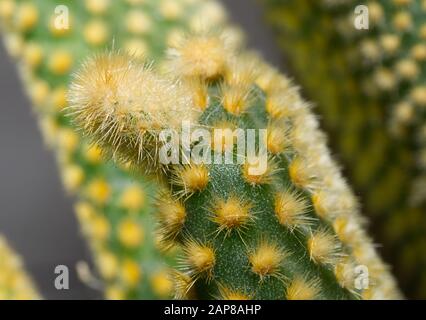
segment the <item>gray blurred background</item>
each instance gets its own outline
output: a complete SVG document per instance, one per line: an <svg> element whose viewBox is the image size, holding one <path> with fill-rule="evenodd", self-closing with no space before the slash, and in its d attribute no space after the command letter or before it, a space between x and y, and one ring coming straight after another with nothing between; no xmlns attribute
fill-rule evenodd
<svg viewBox="0 0 426 320"><path fill-rule="evenodd" d="M78 279L74 267L78 261L90 261L90 254L80 233L72 208L72 200L66 196L61 185L53 156L44 146L28 101L19 82L15 68L5 53L4 47L0 45L0 215L0 233L5 235L16 251L23 256L26 264L44 298L51 299L101 299L101 293L89 288ZM279 66L281 59L273 40L271 32L263 22L261 9L255 0L221 0L229 9L234 22L245 29L250 47L259 50L271 64ZM70 272L70 289L58 291L54 286L54 267L60 264L68 265Z"/></svg>

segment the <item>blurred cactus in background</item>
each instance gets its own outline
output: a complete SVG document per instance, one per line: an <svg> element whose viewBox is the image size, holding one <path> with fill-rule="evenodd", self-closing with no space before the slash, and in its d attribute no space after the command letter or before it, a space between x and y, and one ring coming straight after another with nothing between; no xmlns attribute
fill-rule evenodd
<svg viewBox="0 0 426 320"><path fill-rule="evenodd" d="M390 274L376 253L373 245L364 230L357 203L328 152L325 137L317 128L317 120L290 81L251 53L243 50L220 32L206 31L187 35L168 49L168 58L157 65L148 60L142 63L124 54L112 52L96 56L84 63L70 87L70 107L68 112L79 126L119 164L128 163L137 170L155 174L165 183L164 190L157 201L159 224L158 234L164 248L177 244L182 247L181 262L174 278L176 298L267 299L395 299L400 297ZM162 164L158 159L162 146L162 130L170 130L183 135L182 123L191 123L191 130L203 129L205 134L213 136L211 141L203 135L178 145L170 142L175 148L172 154L196 149L205 161L201 163L183 156L180 164ZM264 140L258 132L257 153L265 146L265 171L256 174L250 170L262 164L239 150L238 137L231 130L268 129ZM358 267L367 268L370 280L368 287L357 286ZM227 128L231 131L218 136L215 130ZM231 163L223 162L229 156Z"/></svg>
<svg viewBox="0 0 426 320"><path fill-rule="evenodd" d="M426 297L426 212L425 208L426 138L425 116L426 96L426 2L418 0L382 0L364 2L353 0L332 1L290 0L261 0L265 4L267 20L274 26L280 43L286 54L296 77L304 87L308 96L318 103L318 111L325 127L330 134L333 148L341 157L356 191L360 193L365 210L373 220L373 231L379 241L384 244L383 252L388 260L394 265L401 284L409 297ZM356 29L355 22L363 18L369 29ZM361 16L366 8L369 12L365 18Z"/></svg>
<svg viewBox="0 0 426 320"><path fill-rule="evenodd" d="M0 234L0 300L33 300L40 299L40 296L33 284L31 279L27 275L21 260L9 246L4 237Z"/></svg>

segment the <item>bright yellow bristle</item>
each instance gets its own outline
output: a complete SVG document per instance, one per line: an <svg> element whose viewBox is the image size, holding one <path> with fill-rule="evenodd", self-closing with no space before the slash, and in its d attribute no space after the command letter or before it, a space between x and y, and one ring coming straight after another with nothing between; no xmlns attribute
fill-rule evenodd
<svg viewBox="0 0 426 320"><path fill-rule="evenodd" d="M305 199L300 195L295 192L290 190L285 190L287 191L277 193L275 196L274 207L274 211L277 218L280 224L287 227L291 230L293 230L298 227L302 227L310 223L312 219L307 215L309 205Z"/></svg>
<svg viewBox="0 0 426 320"><path fill-rule="evenodd" d="M121 221L118 226L117 233L118 238L121 244L122 244L126 247L131 248L136 248L142 244L144 236L144 231L139 223L135 220L131 218L126 218Z"/></svg>
<svg viewBox="0 0 426 320"><path fill-rule="evenodd" d="M120 198L120 203L121 207L131 212L136 212L140 210L143 206L145 203L145 194L141 186L139 185L132 185L124 189L122 194Z"/></svg>
<svg viewBox="0 0 426 320"><path fill-rule="evenodd" d="M190 79L184 83L188 86L188 93L189 91L192 95L192 99L195 107L200 110L205 110L208 106L209 102L208 87L207 83L201 79Z"/></svg>
<svg viewBox="0 0 426 320"><path fill-rule="evenodd" d="M141 279L142 274L140 265L135 261L130 259L125 259L122 264L121 267L121 277L123 281L127 286L132 288L137 286L139 283Z"/></svg>
<svg viewBox="0 0 426 320"><path fill-rule="evenodd" d="M219 289L220 296L219 298L223 300L248 300L251 298L237 290L228 288L223 286L220 286Z"/></svg>
<svg viewBox="0 0 426 320"><path fill-rule="evenodd" d="M210 277L214 267L216 260L214 249L208 245L204 245L195 241L189 241L184 245L184 250L186 257L186 262L190 271L195 275L198 275L203 273L207 273L207 276Z"/></svg>
<svg viewBox="0 0 426 320"><path fill-rule="evenodd" d="M192 281L191 277L184 273L173 270L172 276L174 287L174 297L179 300L186 299L190 298L191 293L190 290L193 284L193 279Z"/></svg>
<svg viewBox="0 0 426 320"><path fill-rule="evenodd" d="M235 228L239 228L242 227L248 223L252 217L251 216L250 210L252 206L249 202L240 199L234 196L230 196L227 200L220 199L216 201L213 210L214 218L213 216L212 220L219 225L219 230L223 230L230 231Z"/></svg>
<svg viewBox="0 0 426 320"><path fill-rule="evenodd" d="M320 230L312 234L308 240L307 244L308 250L311 260L316 263L325 264L335 264L340 256L339 252L340 248L334 236L328 232L324 230Z"/></svg>
<svg viewBox="0 0 426 320"><path fill-rule="evenodd" d="M287 255L287 253L283 251L275 244L262 241L253 251L249 253L249 259L251 266L251 270L255 273L260 276L261 280L267 276L275 276L279 275L280 267L284 259Z"/></svg>
<svg viewBox="0 0 426 320"><path fill-rule="evenodd" d="M285 298L288 300L313 300L317 298L320 292L319 285L319 281L316 279L307 280L306 277L296 276L291 282L286 291Z"/></svg>
<svg viewBox="0 0 426 320"><path fill-rule="evenodd" d="M225 44L222 39L217 36L201 35L182 39L175 47L169 50L169 56L175 70L181 75L189 77L199 77L205 79L213 79L218 77L224 73L227 61Z"/></svg>
<svg viewBox="0 0 426 320"><path fill-rule="evenodd" d="M209 182L209 173L207 168L203 165L196 165L192 164L175 169L175 183L183 187L185 193L191 193L204 190Z"/></svg>
<svg viewBox="0 0 426 320"><path fill-rule="evenodd" d="M225 110L234 115L238 115L246 111L250 104L251 97L250 93L250 88L245 86L232 86L224 85L221 90L222 98L222 103Z"/></svg>
<svg viewBox="0 0 426 320"><path fill-rule="evenodd" d="M169 241L174 239L180 232L185 222L186 218L186 212L185 208L182 203L172 198L170 194L164 193L166 194L160 194L159 199L157 202L158 216L161 226L160 232L161 238L165 241L164 245L168 248L171 244Z"/></svg>
<svg viewBox="0 0 426 320"><path fill-rule="evenodd" d="M288 146L289 143L287 138L286 135L285 129L282 128L277 125L269 125L267 128L267 150L273 154L278 154L284 152Z"/></svg>
<svg viewBox="0 0 426 320"><path fill-rule="evenodd" d="M142 59L146 56L147 56L149 52L149 48L147 44L143 39L135 38L136 39L131 39L127 41L126 40L125 46L124 44L125 49L129 55Z"/></svg>
<svg viewBox="0 0 426 320"><path fill-rule="evenodd" d="M296 187L300 188L304 188L308 187L311 183L313 179L313 178L309 171L305 160L299 157L295 157L291 162L289 166L289 175L291 180Z"/></svg>
<svg viewBox="0 0 426 320"><path fill-rule="evenodd" d="M101 146L114 152L124 162L144 163L144 170L148 172L153 169L161 166L159 154L161 128L181 130L183 121L193 122L198 116L186 87L167 77L163 77L144 64L125 54L112 52L98 55L87 61L80 72L76 75L69 92L70 102L70 113L73 113L76 123L98 139L97 143ZM135 145L129 153L129 145Z"/></svg>

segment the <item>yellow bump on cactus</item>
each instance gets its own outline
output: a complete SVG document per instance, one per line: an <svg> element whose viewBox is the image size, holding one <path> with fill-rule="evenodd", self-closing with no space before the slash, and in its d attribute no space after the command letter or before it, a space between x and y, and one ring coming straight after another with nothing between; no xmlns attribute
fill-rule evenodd
<svg viewBox="0 0 426 320"><path fill-rule="evenodd" d="M85 177L85 174L83 170L80 166L74 164L70 164L65 166L62 173L64 186L65 186L66 190L73 193L76 192L83 182Z"/></svg>
<svg viewBox="0 0 426 320"><path fill-rule="evenodd" d="M200 191L204 190L206 188L209 181L209 173L207 167L204 165L199 165L191 164L180 167L176 168L174 172L174 178L173 180L176 185L181 186L184 190L184 194L189 194Z"/></svg>
<svg viewBox="0 0 426 320"><path fill-rule="evenodd" d="M31 42L27 44L24 46L23 58L26 64L32 68L36 68L41 64L44 54L43 49L40 45L36 43Z"/></svg>
<svg viewBox="0 0 426 320"><path fill-rule="evenodd" d="M222 103L225 110L232 114L236 115L240 115L241 113L245 112L250 105L251 96L251 92L249 87L241 86L236 86L224 85L221 89L222 99L223 99Z"/></svg>
<svg viewBox="0 0 426 320"><path fill-rule="evenodd" d="M314 263L325 264L335 265L341 255L340 251L340 247L334 236L325 230L319 230L312 234L309 238L307 242L307 246L310 258Z"/></svg>
<svg viewBox="0 0 426 320"><path fill-rule="evenodd" d="M85 2L85 6L90 13L97 14L102 14L106 12L106 11L109 7L111 3L111 0L84 0Z"/></svg>
<svg viewBox="0 0 426 320"><path fill-rule="evenodd" d="M310 224L313 220L307 214L308 209L309 205L305 199L300 195L296 192L289 189L282 192L278 192L275 196L274 207L274 211L277 218L280 224L287 227L292 231L296 228L305 226Z"/></svg>
<svg viewBox="0 0 426 320"><path fill-rule="evenodd" d="M395 29L398 31L402 32L407 31L412 28L413 24L412 19L412 17L410 13L405 11L400 11L394 15L392 23Z"/></svg>
<svg viewBox="0 0 426 320"><path fill-rule="evenodd" d="M110 234L110 232L111 228L110 223L103 215L100 214L96 214L92 219L88 228L89 234L88 232L88 236L96 242L101 243L107 240Z"/></svg>
<svg viewBox="0 0 426 320"><path fill-rule="evenodd" d="M190 77L197 77L205 79L215 79L224 73L227 60L225 45L224 41L219 37L215 35L201 35L197 36L189 37L183 39L173 47L168 50L168 54L172 64L172 68L176 70L180 75Z"/></svg>
<svg viewBox="0 0 426 320"><path fill-rule="evenodd" d="M318 296L320 292L320 284L318 279L312 278L308 280L307 277L296 276L290 283L286 290L285 297L288 300L315 300Z"/></svg>
<svg viewBox="0 0 426 320"><path fill-rule="evenodd" d="M16 7L15 1L13 0L1 0L0 3L0 17L5 21L9 20L12 16L15 11Z"/></svg>
<svg viewBox="0 0 426 320"><path fill-rule="evenodd" d="M67 90L64 86L60 86L52 90L51 95L51 101L54 108L59 111L63 109L67 106Z"/></svg>
<svg viewBox="0 0 426 320"><path fill-rule="evenodd" d="M78 146L80 141L79 137L76 133L76 132L71 129L67 128L63 127L65 128L60 128L57 140L58 145L61 149L62 150L68 153L72 153L76 150Z"/></svg>
<svg viewBox="0 0 426 320"><path fill-rule="evenodd" d="M249 253L249 260L251 267L252 272L253 272L259 276L261 280L268 276L280 276L280 267L283 261L288 254L288 253L279 248L276 244L262 240L256 248Z"/></svg>
<svg viewBox="0 0 426 320"><path fill-rule="evenodd" d="M24 32L28 31L34 27L37 23L39 18L39 14L38 10L35 5L30 2L24 2L18 6L15 19L16 26L19 30Z"/></svg>
<svg viewBox="0 0 426 320"><path fill-rule="evenodd" d="M229 196L226 200L222 199L218 199L214 205L213 210L212 208L213 214L212 221L218 224L218 232L225 231L228 233L234 229L239 229L247 225L253 218L251 211L252 206L249 202L244 200L239 197L233 196Z"/></svg>
<svg viewBox="0 0 426 320"><path fill-rule="evenodd" d="M145 203L145 194L141 186L139 185L132 185L124 189L122 194L120 198L120 203L121 207L131 212L136 212L140 210L142 210L141 209Z"/></svg>
<svg viewBox="0 0 426 320"><path fill-rule="evenodd" d="M151 27L152 24L151 19L148 15L141 10L131 10L127 15L125 19L126 28L127 28L129 32L138 35L144 34L150 31Z"/></svg>
<svg viewBox="0 0 426 320"><path fill-rule="evenodd" d="M134 38L126 41L124 45L125 50L131 55L137 58L143 59L143 58L149 54L149 48L147 44L143 39L138 38Z"/></svg>
<svg viewBox="0 0 426 320"><path fill-rule="evenodd" d="M173 288L173 282L171 281L169 273L165 271L158 271L151 276L150 283L153 290L159 297L163 298L167 298L171 295Z"/></svg>
<svg viewBox="0 0 426 320"><path fill-rule="evenodd" d="M219 299L226 300L250 300L250 297L245 294L244 294L237 290L225 287L226 286L220 286L219 288L219 292L220 294Z"/></svg>
<svg viewBox="0 0 426 320"><path fill-rule="evenodd" d="M51 88L50 87L48 83L42 80L36 80L31 84L30 88L30 92L29 93L32 99L32 100L37 107L44 107L46 103L50 93Z"/></svg>
<svg viewBox="0 0 426 320"><path fill-rule="evenodd" d="M183 262L185 266L189 271L192 276L196 277L204 275L208 278L212 278L212 273L216 260L215 253L213 248L206 244L202 244L193 240L190 240L185 243L184 247L185 259Z"/></svg>
<svg viewBox="0 0 426 320"><path fill-rule="evenodd" d="M56 75L62 75L68 73L72 67L73 59L70 53L66 51L60 50L57 51L52 53L48 61L48 67L50 71Z"/></svg>
<svg viewBox="0 0 426 320"><path fill-rule="evenodd" d="M141 225L135 219L131 218L124 218L119 224L117 230L117 235L119 240L122 245L128 248L136 248L142 244L144 236L144 231Z"/></svg>
<svg viewBox="0 0 426 320"><path fill-rule="evenodd" d="M94 144L90 144L85 147L84 152L85 159L91 164L99 164L102 160L102 150L98 145Z"/></svg>
<svg viewBox="0 0 426 320"><path fill-rule="evenodd" d="M159 132L163 128L180 130L184 119L192 123L198 116L192 101L185 88L174 80L158 75L150 68L127 55L113 52L98 55L87 61L80 72L76 74L75 79L70 89L70 108L74 113L77 123L84 126L90 133L101 132L98 144L115 153L119 148L129 151L129 145L136 145L135 152L131 153L123 153L130 159L123 159L125 163L130 160L138 163L146 162L145 170L149 171L161 165L158 160ZM134 128L134 134L126 134L126 139L122 139L124 131L129 132L128 127ZM111 141L115 143L111 147Z"/></svg>
<svg viewBox="0 0 426 320"><path fill-rule="evenodd" d="M159 8L161 15L167 20L175 20L181 17L184 9L182 3L179 2L174 0L161 0Z"/></svg>
<svg viewBox="0 0 426 320"><path fill-rule="evenodd" d="M410 94L411 98L415 104L424 107L426 106L426 85L421 85L423 86L418 86L412 89L411 93Z"/></svg>
<svg viewBox="0 0 426 320"><path fill-rule="evenodd" d="M100 205L104 204L109 198L111 194L111 188L107 182L102 178L99 178L92 180L86 187L85 193L88 198L92 200L96 203Z"/></svg>
<svg viewBox="0 0 426 320"><path fill-rule="evenodd" d="M106 289L105 290L105 298L108 300L124 300L126 296L125 290L120 286L115 284L111 285L107 285Z"/></svg>
<svg viewBox="0 0 426 320"><path fill-rule="evenodd" d="M109 33L108 26L101 20L92 20L84 27L83 34L84 38L88 44L95 46L98 46L104 44L107 40Z"/></svg>
<svg viewBox="0 0 426 320"><path fill-rule="evenodd" d="M111 279L115 277L118 273L119 271L119 263L116 256L110 252L103 250L97 253L97 264L102 277L105 279Z"/></svg>
<svg viewBox="0 0 426 320"><path fill-rule="evenodd" d="M160 225L159 232L160 240L160 246L167 250L173 243L173 241L180 232L181 231L186 219L186 212L185 208L181 202L177 200L173 199L171 195L167 193L161 193L158 198L157 205L158 217Z"/></svg>
<svg viewBox="0 0 426 320"><path fill-rule="evenodd" d="M121 278L126 285L127 286L131 288L133 288L137 286L140 282L142 276L141 269L140 265L135 261L130 259L125 259L122 263L120 267Z"/></svg>
<svg viewBox="0 0 426 320"><path fill-rule="evenodd" d="M275 155L279 154L285 151L288 146L289 146L289 142L285 132L282 127L277 126L279 125L270 124L267 128L267 150L271 153Z"/></svg>
<svg viewBox="0 0 426 320"><path fill-rule="evenodd" d="M414 80L418 77L419 73L419 67L416 62L410 59L406 59L399 61L396 65L396 71L399 76L403 79L412 81L413 80Z"/></svg>
<svg viewBox="0 0 426 320"><path fill-rule="evenodd" d="M314 178L309 171L305 160L300 157L295 157L291 162L289 166L289 174L290 178L294 185L298 187L299 188L306 188L310 186Z"/></svg>

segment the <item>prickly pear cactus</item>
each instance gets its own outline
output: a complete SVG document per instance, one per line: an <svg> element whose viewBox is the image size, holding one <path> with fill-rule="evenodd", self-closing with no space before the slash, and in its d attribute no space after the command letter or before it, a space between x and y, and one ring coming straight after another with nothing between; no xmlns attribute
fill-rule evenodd
<svg viewBox="0 0 426 320"><path fill-rule="evenodd" d="M265 4L267 18L276 29L279 41L290 61L295 74L313 100L319 103L318 108L325 126L333 138L332 145L343 159L355 188L362 196L366 212L372 217L376 238L385 245L383 251L386 257L394 265L401 284L411 297L426 297L426 262L424 255L426 241L425 234L425 136L426 74L425 70L426 48L426 2L413 0L371 1L364 2L352 0L334 1L312 1L262 0ZM355 29L355 22L366 24L361 15L368 8L368 29Z"/></svg>
<svg viewBox="0 0 426 320"><path fill-rule="evenodd" d="M0 235L0 300L35 300L40 299L40 296L28 275L25 272L22 261L10 247L4 237Z"/></svg>
<svg viewBox="0 0 426 320"><path fill-rule="evenodd" d="M77 73L70 87L70 106L68 113L80 127L118 163L128 163L135 169L157 175L166 185L157 201L159 226L157 232L164 249L177 244L182 248L179 268L175 271L175 293L178 298L262 299L381 299L398 298L399 294L386 266L382 263L365 231L356 200L329 154L324 135L318 128L317 120L290 81L251 53L238 49L219 32L207 31L187 35L167 49L168 59L158 65L147 62L141 63L125 54L113 51L88 59ZM242 151L239 139L247 133L247 143L256 142L251 153ZM369 285L359 283L358 275L368 271ZM186 134L192 137L190 141L183 139Z"/></svg>
<svg viewBox="0 0 426 320"><path fill-rule="evenodd" d="M63 112L67 107L66 93L71 73L84 57L93 52L101 52L108 48L114 48L129 52L136 58L142 56L159 57L163 54L166 43L174 41L185 30L199 26L199 18L214 23L221 23L225 17L222 7L208 1L171 0L127 1L106 0L64 1L46 0L28 1L0 0L0 22L5 43L9 52L16 60L27 91L33 103L46 142L55 151L64 185L68 191L77 198L75 208L84 235L88 238L106 297L111 299L136 298L169 298L172 287L168 277L166 259L171 264L173 259L165 257L159 251L151 235L154 227L151 201L156 189L154 185L141 178L135 181L125 164L118 168L102 158L102 150L98 145L90 143L77 132ZM95 277L85 274L93 286L99 285Z"/></svg>

